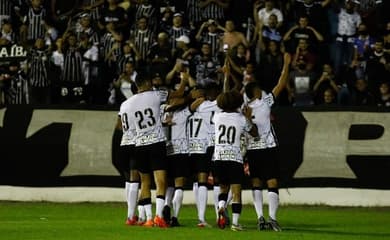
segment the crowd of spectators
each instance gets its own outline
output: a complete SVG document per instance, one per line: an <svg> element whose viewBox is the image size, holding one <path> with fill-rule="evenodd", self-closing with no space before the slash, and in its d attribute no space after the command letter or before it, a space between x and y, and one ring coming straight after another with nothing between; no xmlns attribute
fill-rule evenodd
<svg viewBox="0 0 390 240"><path fill-rule="evenodd" d="M298 106L323 105L367 105L390 106L390 28L389 1L369 0L172 0L0 0L0 62L1 104L65 104L118 105L136 92L134 82L137 72L144 71L150 73L158 87L177 88L181 78L187 78L188 88L202 88L211 82L222 83L224 67L229 66L231 81L238 90L250 81L258 81L264 90L269 91L276 85L283 63L283 52L288 51L293 57L289 83L278 104ZM22 47L27 53L25 60L14 60L7 55L7 51L15 44Z"/></svg>

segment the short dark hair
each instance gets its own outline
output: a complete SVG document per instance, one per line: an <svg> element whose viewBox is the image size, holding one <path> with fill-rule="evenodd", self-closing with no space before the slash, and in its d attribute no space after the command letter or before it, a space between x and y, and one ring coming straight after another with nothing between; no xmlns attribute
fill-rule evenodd
<svg viewBox="0 0 390 240"><path fill-rule="evenodd" d="M146 84L147 83L151 83L151 78L150 74L148 74L144 72L140 72L139 74L138 72L135 80L135 83L137 87L140 87Z"/></svg>
<svg viewBox="0 0 390 240"><path fill-rule="evenodd" d="M250 83L246 84L245 89L245 93L248 98L251 99L255 96L253 94L254 90L254 89L259 88L259 85L255 82L248 82Z"/></svg>

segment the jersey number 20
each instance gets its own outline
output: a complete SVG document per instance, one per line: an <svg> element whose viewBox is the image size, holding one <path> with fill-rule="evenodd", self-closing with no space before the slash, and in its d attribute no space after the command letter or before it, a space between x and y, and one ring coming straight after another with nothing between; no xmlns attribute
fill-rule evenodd
<svg viewBox="0 0 390 240"><path fill-rule="evenodd" d="M236 133L236 129L234 126L230 126L228 127L225 125L220 125L219 128L218 127L220 133L218 139L218 143L221 144L234 144L235 140Z"/></svg>

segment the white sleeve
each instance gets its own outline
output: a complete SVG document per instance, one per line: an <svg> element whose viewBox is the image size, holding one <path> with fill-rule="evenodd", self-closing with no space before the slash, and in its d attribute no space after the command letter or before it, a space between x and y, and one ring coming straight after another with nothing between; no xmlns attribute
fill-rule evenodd
<svg viewBox="0 0 390 240"><path fill-rule="evenodd" d="M159 90L155 92L159 93L158 94L160 98L160 102L163 103L165 103L167 101L168 97L168 91L166 90Z"/></svg>

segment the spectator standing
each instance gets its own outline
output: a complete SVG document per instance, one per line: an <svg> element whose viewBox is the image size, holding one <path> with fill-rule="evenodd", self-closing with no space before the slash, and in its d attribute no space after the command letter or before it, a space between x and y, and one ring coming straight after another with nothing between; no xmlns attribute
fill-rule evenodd
<svg viewBox="0 0 390 240"><path fill-rule="evenodd" d="M43 6L43 1L41 0L31 0L31 6L28 8L27 13L25 16L25 20L26 20L21 27L21 31L23 32L27 32L27 40L29 44L33 44L35 40L36 39L45 37L45 21L47 21L47 14L46 10Z"/></svg>
<svg viewBox="0 0 390 240"><path fill-rule="evenodd" d="M143 62L141 63L146 63L147 55L152 45L155 41L155 36L153 31L149 28L149 24L148 23L149 19L145 16L142 16L138 18L137 23L136 29L130 33L130 41L134 43L134 45L135 51L139 53L139 57L141 58L138 60Z"/></svg>
<svg viewBox="0 0 390 240"><path fill-rule="evenodd" d="M139 54L136 50L134 45L131 41L127 41L123 44L122 49L122 50L119 56L118 55L117 66L117 75L119 75L123 73L125 68L125 66L128 62L132 63L135 68L139 67L138 66Z"/></svg>
<svg viewBox="0 0 390 240"><path fill-rule="evenodd" d="M0 1L0 23L3 23L4 20L12 20L10 19L13 14L14 8L14 1L8 0L10 1Z"/></svg>
<svg viewBox="0 0 390 240"><path fill-rule="evenodd" d="M171 62L173 61L172 58L172 51L171 46L169 40L168 34L164 32L160 32L157 36L157 42L154 43L151 47L149 52L148 53L148 64L150 65L152 73L158 73L162 76L166 76L167 74L170 70L172 66Z"/></svg>
<svg viewBox="0 0 390 240"><path fill-rule="evenodd" d="M357 37L355 38L354 45L354 55L353 60L357 66L357 70L356 73L360 78L365 76L366 71L367 61L368 55L372 52L371 50L373 47L375 42L374 38L370 35L366 25L363 23L361 23L358 28Z"/></svg>
<svg viewBox="0 0 390 240"><path fill-rule="evenodd" d="M49 77L49 66L50 56L48 50L45 46L44 39L38 38L35 42L34 47L30 51L28 58L28 77L30 82L31 92L30 98L32 104L51 104L51 81Z"/></svg>
<svg viewBox="0 0 390 240"><path fill-rule="evenodd" d="M109 101L110 104L118 105L118 106L123 102L128 99L135 94L136 94L137 90L135 83L135 81L137 74L136 70L134 69L134 65L129 62L125 64L125 66L124 71L121 73L117 79L113 81L113 87L114 95L111 95Z"/></svg>
<svg viewBox="0 0 390 240"><path fill-rule="evenodd" d="M82 37L86 37L88 40L88 42L92 44L101 42L100 41L100 37L95 27L91 22L91 15L87 13L82 13L84 14L81 14L75 29L78 41L80 41Z"/></svg>
<svg viewBox="0 0 390 240"><path fill-rule="evenodd" d="M330 89L333 91L331 92L326 93L328 95L333 94L333 100L335 100L334 95L339 92L339 87L337 86L337 82L336 77L334 73L333 68L331 64L324 64L322 67L322 73L318 80L316 82L313 87L314 95L314 99L316 104L320 104L324 103L325 97L325 91L329 90Z"/></svg>
<svg viewBox="0 0 390 240"><path fill-rule="evenodd" d="M0 79L3 83L3 89L5 97L5 105L22 104L30 104L29 97L30 88L28 79L25 73L20 68L19 62L14 61L9 64L7 73L0 75Z"/></svg>
<svg viewBox="0 0 390 240"><path fill-rule="evenodd" d="M185 13L188 18L191 28L198 28L203 19L201 9L199 5L200 0L185 0L186 5L185 6Z"/></svg>
<svg viewBox="0 0 390 240"><path fill-rule="evenodd" d="M198 31L195 37L195 38L200 44L206 42L210 44L211 48L212 56L215 57L217 56L221 48L220 45L220 40L222 36L222 34L219 30L224 30L222 31L226 30L221 26L214 20L213 19L209 19L208 21L203 22Z"/></svg>
<svg viewBox="0 0 390 240"><path fill-rule="evenodd" d="M369 51L367 59L367 66L366 75L362 76L367 78L368 90L377 97L379 93L378 93L380 82L387 81L390 77L390 54L384 51L384 43L382 37L375 40L373 48Z"/></svg>
<svg viewBox="0 0 390 240"><path fill-rule="evenodd" d="M292 52L297 48L299 40L302 39L306 39L309 44L312 48L312 50L317 48L319 45L324 39L323 35L314 28L309 25L309 20L307 15L304 15L299 17L298 24L292 27L287 31L283 37L283 41L286 42L287 47L287 51Z"/></svg>
<svg viewBox="0 0 390 240"><path fill-rule="evenodd" d="M334 61L334 67L337 75L339 73L343 65L349 66L353 60L354 46L353 48L354 38L358 27L361 22L361 17L355 9L355 2L352 0L346 0L344 6L339 10L338 15L337 36L335 40L335 50L333 59Z"/></svg>
<svg viewBox="0 0 390 240"><path fill-rule="evenodd" d="M116 28L114 22L108 22L106 26L105 34L101 37L100 50L100 54L102 59L103 65L104 63L103 70L104 78L110 78L115 75L116 71L118 57L121 55L121 44L123 40L123 36L121 32Z"/></svg>
<svg viewBox="0 0 390 240"><path fill-rule="evenodd" d="M320 33L326 38L330 35L330 28L328 20L327 11L330 4L333 0L296 0L292 8L295 14L296 20L298 20L301 16L306 15L313 28L317 30ZM325 39L329 44L330 39Z"/></svg>
<svg viewBox="0 0 390 240"><path fill-rule="evenodd" d="M271 40L277 42L280 47L283 39L282 37L283 35L281 29L277 27L277 21L278 23L277 17L275 14L271 14L268 19L268 26L265 26L259 21L256 27L256 33L254 34L254 38L252 39L252 43L256 42L256 38L257 39L256 50L256 56L260 56L261 56L261 53L265 51L265 50L268 46ZM258 57L257 58L259 61Z"/></svg>
<svg viewBox="0 0 390 240"><path fill-rule="evenodd" d="M269 16L272 14L276 15L278 23L277 24L277 28L280 28L283 24L284 19L283 16L282 12L277 8L275 8L275 4L274 0L265 0L265 4L263 8L258 9L259 6L262 6L257 2L255 2L254 9L253 8L256 22L260 22L263 26L269 26Z"/></svg>
<svg viewBox="0 0 390 240"><path fill-rule="evenodd" d="M213 19L219 22L223 22L226 20L225 16L225 12L228 7L229 7L230 1L231 0L200 0L199 2L199 6L201 10L203 16L203 20Z"/></svg>
<svg viewBox="0 0 390 240"><path fill-rule="evenodd" d="M124 33L126 31L126 27L128 27L128 17L124 9L118 6L118 0L106 0L106 4L102 6L104 6L102 10L100 18L98 22L99 29L103 31L105 30L107 25L111 23L114 25L118 32Z"/></svg>
<svg viewBox="0 0 390 240"><path fill-rule="evenodd" d="M211 50L211 46L207 43L203 43L201 49L200 53L195 56L190 65L191 67L191 75L195 77L196 81L196 85L200 87L204 87L208 84L213 83L218 85L220 80L218 77L219 73L221 73L221 66L217 58L212 57Z"/></svg>
<svg viewBox="0 0 390 240"><path fill-rule="evenodd" d="M177 43L176 39L184 35L188 37L189 38L191 37L191 33L190 29L189 29L183 25L183 17L182 13L178 12L177 12L173 15L172 24L173 22L172 26L168 27L169 28L164 30L167 32L170 39L171 46L172 50L177 48Z"/></svg>
<svg viewBox="0 0 390 240"><path fill-rule="evenodd" d="M84 0L83 2L85 3L81 4L82 9L86 11L89 11L90 13L91 20L95 21L94 22L99 20L101 15L101 11L102 7L105 2L105 0Z"/></svg>
<svg viewBox="0 0 390 240"><path fill-rule="evenodd" d="M136 6L135 20L136 22L142 17L146 18L148 22L148 28L153 32L155 32L158 28L158 21L157 23L158 15L159 13L157 9L152 3L150 0L140 0L138 4Z"/></svg>
<svg viewBox="0 0 390 240"><path fill-rule="evenodd" d="M233 21L228 19L225 23L225 31L222 37L221 38L220 50L221 52L226 51L224 52L229 51L235 48L238 44L243 43L245 47L249 47L249 44L245 37L243 33L235 30L235 25Z"/></svg>
<svg viewBox="0 0 390 240"><path fill-rule="evenodd" d="M83 96L84 76L82 67L83 63L83 54L78 50L76 35L71 33L65 37L64 50L64 65L62 77L61 88L61 94L62 98L61 102L66 104L79 103L83 100Z"/></svg>
<svg viewBox="0 0 390 240"><path fill-rule="evenodd" d="M289 94L290 100L294 106L310 106L314 104L313 93L313 87L317 78L315 72L307 67L307 63L304 58L299 58L296 62L296 68L290 72L289 81L287 87Z"/></svg>

